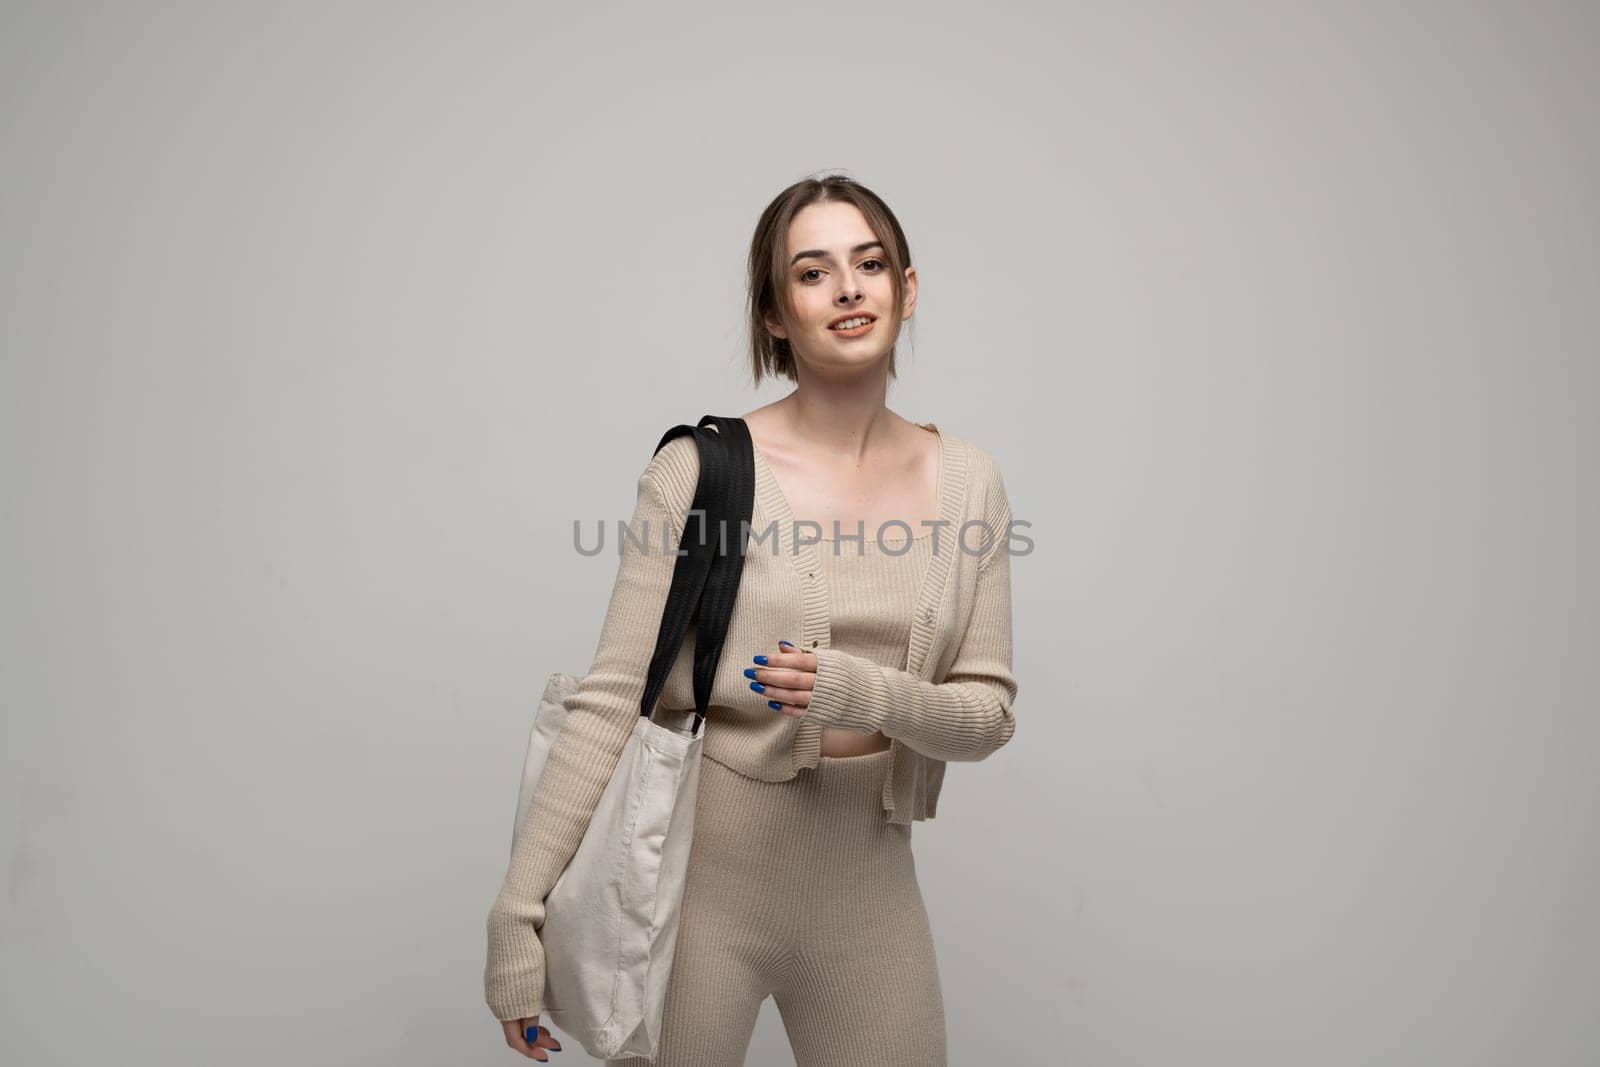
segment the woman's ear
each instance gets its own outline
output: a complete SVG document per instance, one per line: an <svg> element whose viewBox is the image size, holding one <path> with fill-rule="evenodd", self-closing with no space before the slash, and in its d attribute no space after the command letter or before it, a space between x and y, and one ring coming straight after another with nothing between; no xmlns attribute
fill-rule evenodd
<svg viewBox="0 0 1600 1067"><path fill-rule="evenodd" d="M769 333L773 336L780 339L787 339L787 333L782 323L781 319L771 313L767 313L763 317L764 322Z"/></svg>
<svg viewBox="0 0 1600 1067"><path fill-rule="evenodd" d="M918 282L916 269L908 266L905 270L905 277L902 307L902 321L910 319L915 308L918 290Z"/></svg>

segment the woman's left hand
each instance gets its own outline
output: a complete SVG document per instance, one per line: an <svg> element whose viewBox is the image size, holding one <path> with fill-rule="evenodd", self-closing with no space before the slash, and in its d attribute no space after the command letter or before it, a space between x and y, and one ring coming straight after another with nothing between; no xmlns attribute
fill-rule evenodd
<svg viewBox="0 0 1600 1067"><path fill-rule="evenodd" d="M780 641L776 652L755 655L756 666L745 670L744 675L751 680L751 689L766 702L770 709L798 718L803 716L810 701L816 678L817 658L813 653L800 650L787 641Z"/></svg>

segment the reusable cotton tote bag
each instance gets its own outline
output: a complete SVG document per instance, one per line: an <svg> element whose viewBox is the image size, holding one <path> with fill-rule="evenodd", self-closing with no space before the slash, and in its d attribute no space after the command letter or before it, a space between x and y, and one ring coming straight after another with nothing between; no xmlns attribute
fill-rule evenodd
<svg viewBox="0 0 1600 1067"><path fill-rule="evenodd" d="M544 1014L554 1027L576 1039L597 1059L655 1055L676 941L686 867L692 839L704 720L742 570L754 497L754 454L748 430L742 419L706 415L696 426L677 425L660 438L656 451L678 436L693 434L699 451L700 473L691 513L686 520L637 721L575 854L550 891L540 936L545 958ZM565 701L581 684L571 673L550 674L528 741L512 848L523 832L527 805L567 716ZM696 628L693 724L657 722L654 708L692 620Z"/></svg>

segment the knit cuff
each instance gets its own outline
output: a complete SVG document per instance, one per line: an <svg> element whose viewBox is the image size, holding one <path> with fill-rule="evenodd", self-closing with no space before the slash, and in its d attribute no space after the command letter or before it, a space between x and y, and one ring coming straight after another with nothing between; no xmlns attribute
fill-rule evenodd
<svg viewBox="0 0 1600 1067"><path fill-rule="evenodd" d="M488 923L488 951L485 972L485 1001L496 1018L503 1021L537 1016L541 1013L545 981L545 963L543 947L534 921L525 912L521 913L503 889L500 897L491 911Z"/></svg>
<svg viewBox="0 0 1600 1067"><path fill-rule="evenodd" d="M868 733L883 729L891 706L881 675L875 664L837 649L821 648L812 650L818 661L813 692L805 714L825 727L843 728Z"/></svg>
<svg viewBox="0 0 1600 1067"><path fill-rule="evenodd" d="M496 1019L506 1021L537 1017L543 1012L542 993L534 994L529 991L536 987L542 989L544 982L542 970L538 973L519 976L521 980L512 985L497 990L485 1000Z"/></svg>

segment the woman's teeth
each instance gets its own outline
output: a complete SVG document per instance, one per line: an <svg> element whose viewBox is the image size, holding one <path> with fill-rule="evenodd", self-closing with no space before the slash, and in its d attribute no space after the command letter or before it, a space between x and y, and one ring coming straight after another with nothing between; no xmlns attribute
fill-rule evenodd
<svg viewBox="0 0 1600 1067"><path fill-rule="evenodd" d="M873 320L866 317L857 317L833 325L829 329L840 330L846 330L865 325Z"/></svg>

